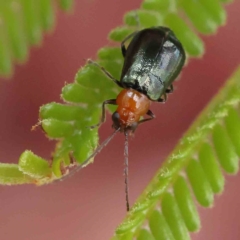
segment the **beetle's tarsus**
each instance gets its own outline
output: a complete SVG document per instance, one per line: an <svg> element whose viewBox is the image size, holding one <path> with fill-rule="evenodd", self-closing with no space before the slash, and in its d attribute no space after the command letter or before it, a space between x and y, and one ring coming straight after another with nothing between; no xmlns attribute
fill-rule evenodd
<svg viewBox="0 0 240 240"><path fill-rule="evenodd" d="M167 100L167 94L165 92L158 101L159 102L165 103Z"/></svg>
<svg viewBox="0 0 240 240"><path fill-rule="evenodd" d="M166 90L165 92L168 93L173 93L174 89L172 83Z"/></svg>

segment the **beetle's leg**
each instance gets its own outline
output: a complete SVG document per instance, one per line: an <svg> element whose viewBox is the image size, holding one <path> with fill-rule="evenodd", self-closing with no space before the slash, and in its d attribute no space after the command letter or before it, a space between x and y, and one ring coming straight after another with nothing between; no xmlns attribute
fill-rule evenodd
<svg viewBox="0 0 240 240"><path fill-rule="evenodd" d="M169 88L167 88L165 92L168 93L172 93L174 89L172 83Z"/></svg>
<svg viewBox="0 0 240 240"><path fill-rule="evenodd" d="M139 125L147 121L153 120L155 117L154 113L150 110L147 111L149 112L145 113L151 117L149 118L143 119L138 122L138 126Z"/></svg>
<svg viewBox="0 0 240 240"><path fill-rule="evenodd" d="M105 105L108 104L116 105L116 99L108 99L110 100L105 100L102 104L102 116L100 122L97 124L89 127L92 129L98 127L104 122L105 122L106 116Z"/></svg>
<svg viewBox="0 0 240 240"><path fill-rule="evenodd" d="M138 31L136 31L132 33L125 38L121 43L121 48L123 57L127 56L126 55L126 52L127 50L125 46L125 42L127 41L135 35Z"/></svg>
<svg viewBox="0 0 240 240"><path fill-rule="evenodd" d="M158 99L158 102L164 102L162 103L166 102L167 98L167 94L165 93L161 96L162 97Z"/></svg>
<svg viewBox="0 0 240 240"><path fill-rule="evenodd" d="M92 64L96 66L101 69L102 72L116 84L120 87L124 88L123 87L120 81L119 81L112 76L105 68L101 66L96 62L95 62L90 59L88 59L87 62L88 64Z"/></svg>

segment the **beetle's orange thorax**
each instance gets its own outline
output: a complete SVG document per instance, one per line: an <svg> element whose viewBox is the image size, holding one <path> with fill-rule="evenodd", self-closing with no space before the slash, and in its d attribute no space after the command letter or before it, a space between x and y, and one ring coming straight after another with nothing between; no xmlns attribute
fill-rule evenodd
<svg viewBox="0 0 240 240"><path fill-rule="evenodd" d="M127 126L131 125L132 123L137 122L139 121L140 117L145 115L149 109L150 105L150 100L143 94L133 89L125 89L121 91L117 97L116 102L118 106L117 110L116 110L120 116L120 121L122 125Z"/></svg>

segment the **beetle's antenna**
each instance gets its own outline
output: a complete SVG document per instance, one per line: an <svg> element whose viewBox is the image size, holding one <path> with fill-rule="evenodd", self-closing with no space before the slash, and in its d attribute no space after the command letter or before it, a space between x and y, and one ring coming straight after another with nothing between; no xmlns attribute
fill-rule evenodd
<svg viewBox="0 0 240 240"><path fill-rule="evenodd" d="M70 173L63 177L59 179L61 181L72 176L82 168L86 166L92 159L93 158L106 146L107 146L109 142L113 139L116 134L116 133L120 131L120 128L117 129L106 139L100 144L102 145L99 145L91 155L83 162L71 171L70 172Z"/></svg>
<svg viewBox="0 0 240 240"><path fill-rule="evenodd" d="M124 133L125 135L124 152L124 162L125 166L124 169L125 181L125 185L126 201L126 207L128 212L130 208L129 207L129 194L128 177L128 133L127 131Z"/></svg>

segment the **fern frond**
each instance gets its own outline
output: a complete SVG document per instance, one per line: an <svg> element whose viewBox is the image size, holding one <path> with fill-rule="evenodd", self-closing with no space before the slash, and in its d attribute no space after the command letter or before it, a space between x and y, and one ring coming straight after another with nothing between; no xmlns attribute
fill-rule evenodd
<svg viewBox="0 0 240 240"><path fill-rule="evenodd" d="M7 1L1 1L0 4L0 75L4 77L9 77L13 74L14 68L14 63L22 64L26 62L29 56L29 50L32 45L39 46L41 43L44 32L48 32L52 30L55 23L55 19L54 0L43 0L39 1L31 0L9 0ZM68 10L72 4L72 0L58 0L58 3L61 8Z"/></svg>

